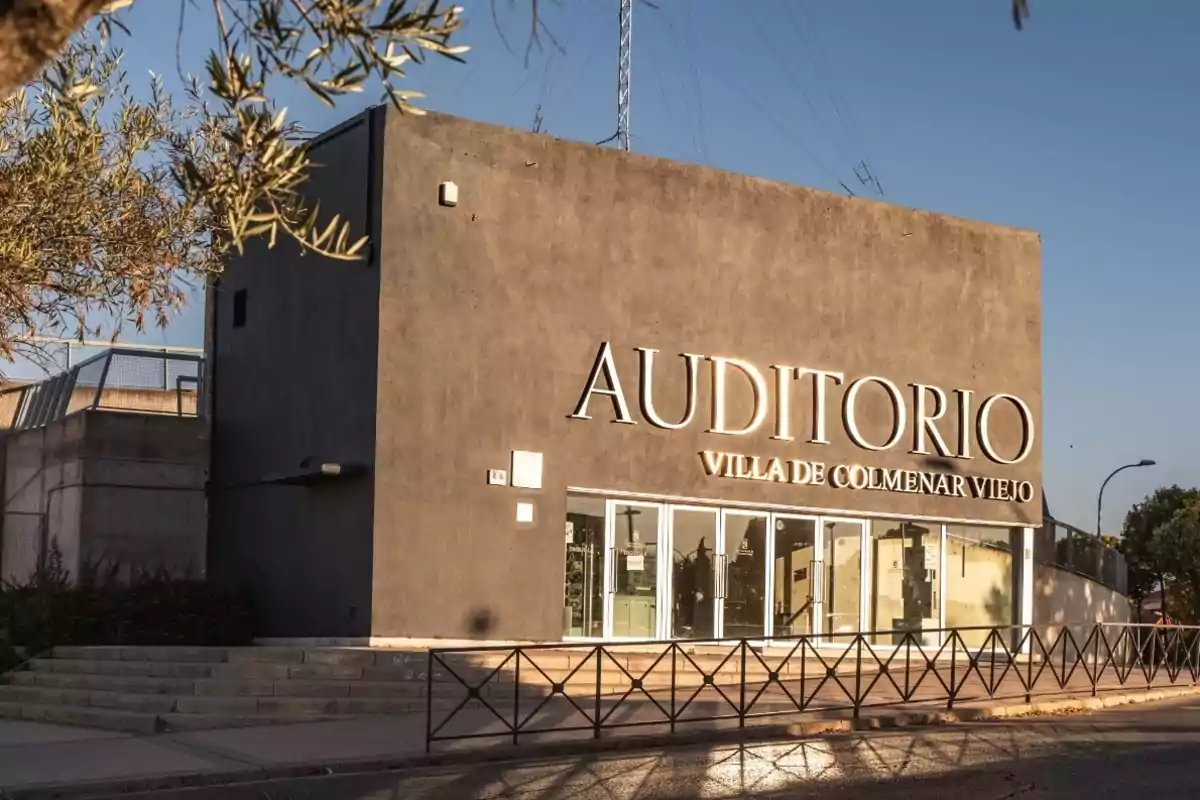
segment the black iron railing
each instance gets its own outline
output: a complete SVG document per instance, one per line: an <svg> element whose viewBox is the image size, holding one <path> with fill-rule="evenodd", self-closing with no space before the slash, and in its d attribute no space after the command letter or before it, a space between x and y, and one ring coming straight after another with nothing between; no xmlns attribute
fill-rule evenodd
<svg viewBox="0 0 1200 800"><path fill-rule="evenodd" d="M859 717L864 710L882 707L949 708L979 701L1053 695L1095 695L1116 689L1195 684L1200 676L1200 627L1099 624L1082 626L986 627L801 636L764 642L752 639L576 644L569 643L429 650L426 680L426 751L437 743L473 739L509 739L512 743L546 734L600 737L620 729L652 728L673 733L688 725L747 725L800 714Z"/></svg>

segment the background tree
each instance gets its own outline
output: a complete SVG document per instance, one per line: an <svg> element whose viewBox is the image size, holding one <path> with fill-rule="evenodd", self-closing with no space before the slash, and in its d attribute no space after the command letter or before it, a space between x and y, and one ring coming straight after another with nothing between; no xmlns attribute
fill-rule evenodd
<svg viewBox="0 0 1200 800"><path fill-rule="evenodd" d="M1153 538L1152 547L1164 573L1165 584L1169 585L1176 604L1173 615L1184 622L1195 623L1200 620L1200 497L1190 496L1169 520L1157 529Z"/></svg>
<svg viewBox="0 0 1200 800"><path fill-rule="evenodd" d="M1156 588L1163 591L1163 613L1167 614L1166 599L1166 581L1175 569L1170 562L1164 561L1164 555L1177 553L1173 548L1165 552L1154 543L1158 532L1174 519L1185 507L1200 501L1200 490L1183 488L1177 485L1158 489L1132 508L1125 518L1120 548L1126 559L1128 570L1127 594L1134 602L1139 613L1145 600Z"/></svg>

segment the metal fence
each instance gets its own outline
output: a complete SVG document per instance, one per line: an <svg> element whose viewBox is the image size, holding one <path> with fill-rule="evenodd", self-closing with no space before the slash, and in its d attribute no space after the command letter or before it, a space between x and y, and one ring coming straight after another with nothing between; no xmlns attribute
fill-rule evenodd
<svg viewBox="0 0 1200 800"><path fill-rule="evenodd" d="M200 395L204 358L194 354L148 351L141 349L113 348L81 362L65 372L38 383L13 387L0 393L0 429L23 430L40 427L81 410L125 411L195 417L203 412Z"/></svg>
<svg viewBox="0 0 1200 800"><path fill-rule="evenodd" d="M1127 566L1123 554L1102 544L1094 535L1046 516L1042 528L1035 529L1034 548L1034 559L1039 562L1055 566L1087 577L1113 589L1123 595L1127 593Z"/></svg>
<svg viewBox="0 0 1200 800"><path fill-rule="evenodd" d="M856 718L873 707L947 709L973 702L1012 698L1027 702L1040 695L1095 695L1114 689L1196 684L1200 672L1200 627L1100 624L1057 628L1053 636L1032 626L957 628L939 631L940 647L924 646L916 633L906 633L892 646L893 631L773 640L771 648L755 640L572 644L431 649L426 674L426 751L443 742L479 739L508 739L512 744L538 737L595 738L635 729L674 733L685 727L744 727L802 714Z"/></svg>

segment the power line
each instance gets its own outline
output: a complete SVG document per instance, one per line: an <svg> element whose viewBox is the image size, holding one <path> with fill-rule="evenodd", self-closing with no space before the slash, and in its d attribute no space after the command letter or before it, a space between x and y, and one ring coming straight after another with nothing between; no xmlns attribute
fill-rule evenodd
<svg viewBox="0 0 1200 800"><path fill-rule="evenodd" d="M844 124L856 150L862 153L862 158L854 169L857 178L866 186L873 185L880 196L885 194L855 116L849 103L841 103L838 99L840 92L825 48L822 42L816 19L805 3L800 3L800 12L805 18L812 32L811 43L804 34L792 10L792 2L783 2L785 11L816 71L822 75L829 85L828 96L834 112L840 121Z"/></svg>
<svg viewBox="0 0 1200 800"><path fill-rule="evenodd" d="M832 143L834 148L845 161L852 165L856 164L860 159L843 145L842 139L848 137L839 137L827 126L809 93L805 88L797 73L793 61L784 58L777 48L769 32L763 24L762 19L756 15L752 20L758 30L759 38L766 42L768 49L780 66L779 70L801 96L812 115L814 123ZM753 4L750 8L750 14L755 14Z"/></svg>
<svg viewBox="0 0 1200 800"><path fill-rule="evenodd" d="M808 144L787 126L783 124L743 86L736 86L729 81L731 89L735 95L739 94L752 104L767 121L783 136L792 140L827 176L844 190L848 196L855 197L856 193L810 148ZM714 76L721 80L725 80L724 75L715 71Z"/></svg>

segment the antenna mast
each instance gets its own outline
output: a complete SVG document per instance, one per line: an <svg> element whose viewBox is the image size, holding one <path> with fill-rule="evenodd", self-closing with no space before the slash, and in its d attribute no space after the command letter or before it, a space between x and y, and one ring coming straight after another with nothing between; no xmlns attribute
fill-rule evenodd
<svg viewBox="0 0 1200 800"><path fill-rule="evenodd" d="M620 31L616 137L619 148L626 152L630 152L630 96L632 0L619 0L620 7L619 14Z"/></svg>

